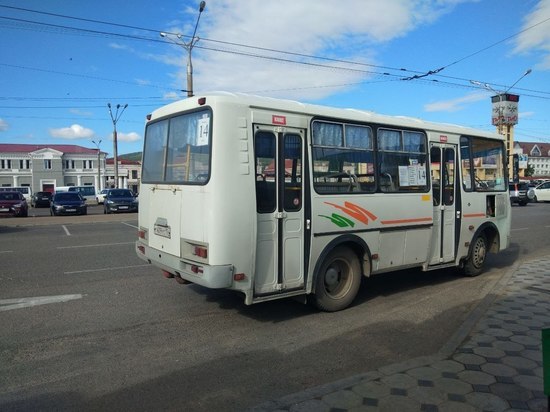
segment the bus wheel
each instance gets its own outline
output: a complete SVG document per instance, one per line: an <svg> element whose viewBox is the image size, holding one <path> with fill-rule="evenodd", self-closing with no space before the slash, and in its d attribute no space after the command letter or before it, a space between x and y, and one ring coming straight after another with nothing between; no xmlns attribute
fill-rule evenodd
<svg viewBox="0 0 550 412"><path fill-rule="evenodd" d="M360 286L361 280L361 270L360 263L355 253L346 247L338 247L331 251L324 261L317 276L315 294L315 304L320 310L331 312L341 310L350 305L356 296Z"/></svg>
<svg viewBox="0 0 550 412"><path fill-rule="evenodd" d="M472 245L471 253L466 262L464 266L463 271L464 275L472 277L478 275L482 272L486 257L487 253L487 240L484 234L480 233L475 239Z"/></svg>

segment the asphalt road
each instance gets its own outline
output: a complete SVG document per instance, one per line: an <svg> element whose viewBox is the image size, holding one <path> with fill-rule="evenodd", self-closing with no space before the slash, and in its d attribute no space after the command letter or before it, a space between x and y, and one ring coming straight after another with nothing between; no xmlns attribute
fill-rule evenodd
<svg viewBox="0 0 550 412"><path fill-rule="evenodd" d="M462 278L451 269L428 273L412 270L378 276L366 280L354 305L341 313L321 313L292 299L245 306L241 295L223 290L207 290L194 285L183 286L162 277L159 270L149 266L136 257L133 246L137 229L137 215L103 215L101 207L91 207L87 217L48 217L46 209L35 211L36 217L0 220L0 410L155 410L240 411L274 398L377 368L384 365L436 352L449 338L479 301L488 293L506 270L519 261L547 253L550 248L550 204L530 204L525 207L513 206L513 244L505 253L490 256L486 273L476 278Z"/></svg>

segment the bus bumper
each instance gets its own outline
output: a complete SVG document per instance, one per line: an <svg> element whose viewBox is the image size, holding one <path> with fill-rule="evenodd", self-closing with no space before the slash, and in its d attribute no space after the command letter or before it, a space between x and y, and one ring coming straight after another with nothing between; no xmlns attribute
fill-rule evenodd
<svg viewBox="0 0 550 412"><path fill-rule="evenodd" d="M159 268L172 274L177 275L188 281L205 287L214 289L225 288L230 288L233 281L233 274L234 270L232 265L205 265L200 263L183 260L176 256L151 248L142 242L137 240L136 245L136 254L143 260Z"/></svg>

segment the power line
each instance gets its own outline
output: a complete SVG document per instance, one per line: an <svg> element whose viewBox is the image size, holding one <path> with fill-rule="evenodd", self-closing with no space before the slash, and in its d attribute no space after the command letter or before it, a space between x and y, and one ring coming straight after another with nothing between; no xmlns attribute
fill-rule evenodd
<svg viewBox="0 0 550 412"><path fill-rule="evenodd" d="M426 77L433 76L469 83L470 79L440 75L439 73L443 70L481 53L518 35L550 20L548 18L508 37L467 55L435 70L424 72L402 68L375 65L371 64L291 52L213 39L201 38L202 41L242 48L256 50L309 59L350 65L356 68L330 65L304 61L299 61L281 57L271 56L234 50L227 50L213 47L195 46L200 49L222 53L232 54L246 57L270 60L282 63L297 64L324 69L349 71L359 73L403 80L423 80L427 81ZM155 38L101 31L14 18L0 16L1 19L71 31L76 33L81 32L98 36L122 38L133 40L166 43L168 42ZM97 24L143 31L158 34L160 30L97 20L77 17L10 6L0 5L0 8L15 10ZM98 80L116 82L135 85L137 83L77 74L3 64L7 66L23 68L72 76L83 77ZM516 88L531 93L536 93L540 95L529 95L531 97L547 99L543 95L550 96L550 92L539 91ZM453 85L452 82L433 81L439 85L444 84ZM365 67L370 69L387 70L382 72L357 68ZM455 86L471 88L468 84L454 84ZM161 86L138 84L142 86L164 88ZM410 73L414 75L403 78L402 73ZM328 87L339 87L336 85L331 86L315 86L311 88ZM400 74L390 73L391 70ZM501 85L494 85L498 87L506 87Z"/></svg>

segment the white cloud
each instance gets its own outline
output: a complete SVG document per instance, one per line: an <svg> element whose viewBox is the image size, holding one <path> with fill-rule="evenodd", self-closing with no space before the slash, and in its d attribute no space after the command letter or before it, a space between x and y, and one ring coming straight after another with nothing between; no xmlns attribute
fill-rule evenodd
<svg viewBox="0 0 550 412"><path fill-rule="evenodd" d="M197 35L202 38L193 49L194 91L228 90L304 99L321 98L350 87L346 85L368 80L372 75L372 67L310 59L304 55L332 57L367 64L376 64L376 47L405 35L419 26L432 23L442 15L451 11L457 4L476 0L442 0L435 2L431 0L356 0L330 1L308 0L280 0L276 2L267 2L256 0L221 0L214 2L208 2L199 24ZM171 54L148 57L181 67L174 80L174 87L186 89L186 49L174 45ZM196 8L185 8L186 26L176 21L170 32L182 31L187 35L192 34L198 13ZM287 61L300 61L310 65L308 70L303 70L305 66ZM272 50L282 50L301 55L291 55L278 53ZM234 44L255 46L263 49L238 46ZM222 41L230 43L211 42L207 39ZM326 85L341 85L327 89ZM348 70L336 69L345 66ZM329 67L319 67L314 65L324 65Z"/></svg>
<svg viewBox="0 0 550 412"><path fill-rule="evenodd" d="M54 129L50 129L49 132L50 136L58 138L66 139L70 140L79 139L84 139L92 138L95 134L93 130L84 127L77 124L74 124L69 127Z"/></svg>
<svg viewBox="0 0 550 412"><path fill-rule="evenodd" d="M536 52L541 54L541 61L535 68L542 70L550 70L550 21L546 21L550 18L550 0L539 0L538 4L531 13L524 18L522 29L523 31L517 38L514 50L517 53L523 53Z"/></svg>
<svg viewBox="0 0 550 412"><path fill-rule="evenodd" d="M137 133L135 132L125 133L117 132L117 141L124 142L135 142L141 140L141 136ZM112 135L111 138L112 140Z"/></svg>
<svg viewBox="0 0 550 412"><path fill-rule="evenodd" d="M8 123L4 120L0 118L0 132L8 131L9 127Z"/></svg>
<svg viewBox="0 0 550 412"><path fill-rule="evenodd" d="M458 98L444 101L440 101L427 104L424 106L424 110L428 112L454 112L459 111L464 109L466 105L479 101L483 100L488 99L487 92L474 92Z"/></svg>

